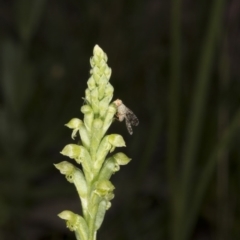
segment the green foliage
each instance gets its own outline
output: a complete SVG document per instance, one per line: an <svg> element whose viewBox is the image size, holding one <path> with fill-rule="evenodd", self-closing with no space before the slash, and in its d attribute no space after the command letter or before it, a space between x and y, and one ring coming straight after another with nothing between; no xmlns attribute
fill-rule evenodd
<svg viewBox="0 0 240 240"><path fill-rule="evenodd" d="M239 105L240 101L239 40L239 12L238 1L232 1L223 6L224 1L189 1L173 0L170 7L169 1L95 1L63 0L57 1L35 0L5 1L0 2L1 13L0 110L0 156L1 160L0 175L0 239L55 239L70 239L75 238L55 215L62 210L62 205L71 206L76 213L79 206L75 189L68 186L67 182L59 183L59 176L50 163L62 161L56 149L65 146L68 132L62 125L71 116L78 116L78 107L83 104L78 95L83 96L89 67L86 61L94 43L98 41L111 57L111 66L114 70L115 96L121 96L127 102L136 104L132 107L141 120L141 127L133 135L134 141L130 141L126 150L137 160L115 177L114 182L121 193L114 201L114 207L104 220L106 226L97 234L100 239L150 239L155 240L164 239L179 240L198 239L201 232L211 239L240 239L240 190ZM69 183L81 182L81 188L75 185L83 206L87 207L87 179L91 182L92 175L85 176L81 157L86 154L86 150L98 143L99 128L102 124L102 135L106 134L116 110L109 102L113 89L105 77L98 92L90 92L96 87L95 78L99 72L95 69L89 80L85 94L85 105L80 108L84 115L82 120L75 118L68 123L74 141L66 150L80 153L77 165L62 163ZM119 164L130 160L114 153L107 155L112 148L108 139L103 137L101 147L101 158L96 159L95 171L102 164L98 180L109 180L119 168ZM97 133L94 145L87 133L92 130L93 120ZM104 213L101 209L96 217L95 228L100 227ZM104 209L110 206L103 200L98 207ZM75 148L80 134L82 148ZM122 123L111 126L115 133ZM94 99L94 109L87 104ZM85 169L91 168L85 162ZM89 213L83 212L83 217Z"/></svg>

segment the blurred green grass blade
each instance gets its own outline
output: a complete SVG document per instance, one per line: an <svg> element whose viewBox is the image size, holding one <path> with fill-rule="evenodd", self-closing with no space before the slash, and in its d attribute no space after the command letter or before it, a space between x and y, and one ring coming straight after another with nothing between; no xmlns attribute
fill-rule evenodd
<svg viewBox="0 0 240 240"><path fill-rule="evenodd" d="M229 187L230 180L229 175L230 171L229 164L229 151L227 148L219 157L218 155L217 166L217 209L216 220L217 224L216 231L216 239L221 240L230 239L230 225L228 224L230 221L230 211L229 192L230 188ZM222 41L221 47L222 49L220 56L219 64L218 68L219 74L219 91L221 96L225 89L229 89L230 83L230 65L228 47L228 37L225 32L220 34ZM224 132L228 127L230 114L229 108L229 104L225 101L221 101L221 97L219 96L218 119L218 136L223 136Z"/></svg>
<svg viewBox="0 0 240 240"><path fill-rule="evenodd" d="M208 186L210 181L213 176L216 169L217 160L219 159L219 156L223 154L229 146L230 143L234 136L238 131L240 127L240 111L239 109L229 126L222 138L215 148L207 161L206 165L202 173L196 186L196 189L192 203L193 203L188 216L187 219L188 227L188 231L190 231L195 223L196 222L197 214L199 211L203 198Z"/></svg>
<svg viewBox="0 0 240 240"><path fill-rule="evenodd" d="M181 0L172 0L171 17L171 47L170 70L170 75L169 98L169 118L168 133L167 156L167 161L166 163L169 186L171 196L170 211L170 222L171 230L170 234L172 239L176 239L175 235L177 234L178 225L175 224L176 212L176 180L177 176L176 167L178 147L179 134L180 112L180 105L181 73L181 16Z"/></svg>
<svg viewBox="0 0 240 240"><path fill-rule="evenodd" d="M204 118L205 111L209 89L211 69L213 63L213 59L216 48L217 37L219 34L221 23L222 14L225 0L214 0L210 14L210 20L207 31L206 36L204 40L202 54L201 56L197 73L195 89L194 88L193 94L192 107L191 105L189 120L187 124L186 135L186 140L183 151L183 170L181 175L182 179L181 187L179 188L178 197L178 209L176 223L177 229L175 239L182 239L180 240L188 239L193 229L188 228L185 223L185 219L188 218L188 212L189 204L191 204L191 192L193 185L193 178L196 156L200 142L202 126Z"/></svg>
<svg viewBox="0 0 240 240"><path fill-rule="evenodd" d="M2 64L2 84L1 86L3 90L4 98L6 105L11 112L18 116L23 114L24 109L29 102L35 89L34 73L34 69L33 65L26 60L25 54L22 48L16 44L11 41L6 40L2 45L2 54L1 58Z"/></svg>
<svg viewBox="0 0 240 240"><path fill-rule="evenodd" d="M167 161L166 163L169 186L171 196L170 211L170 230L171 228L170 234L172 239L177 239L178 235L178 231L179 227L175 220L177 214L176 181L177 176L176 167L177 159L179 134L180 112L180 103L181 95L180 97L181 89L181 6L182 0L173 0L171 10L171 46L170 69L170 75L169 98L169 119L168 132L167 155Z"/></svg>
<svg viewBox="0 0 240 240"><path fill-rule="evenodd" d="M181 24L180 26L181 20L180 16L181 10L181 0L174 0L172 5L171 32L171 64L169 97L169 115L168 138L168 143L167 162L168 178L171 189L174 191L175 187L176 175L176 164L178 145L179 133L180 111L180 97L181 99L180 93L181 85L180 87L181 81L181 63L180 65L181 57Z"/></svg>
<svg viewBox="0 0 240 240"><path fill-rule="evenodd" d="M45 8L46 0L16 0L15 5L15 12L17 28L21 38L25 43L30 41L35 33L41 20L42 15Z"/></svg>
<svg viewBox="0 0 240 240"><path fill-rule="evenodd" d="M183 200L183 208L187 208L188 202L187 202L190 198L190 192L192 184L192 179L194 171L194 167L199 144L201 136L202 125L206 106L210 83L210 78L211 68L213 63L213 59L216 48L217 36L218 36L221 24L221 19L225 0L215 0L212 8L209 25L204 43L201 57L197 74L196 86L195 87L191 109L191 114L189 118L189 122L187 125L186 139L186 143L184 147L183 157L183 161L182 184L182 192L184 193Z"/></svg>
<svg viewBox="0 0 240 240"><path fill-rule="evenodd" d="M16 79L17 71L19 67L19 57L20 59L22 54L19 50L15 45L15 44L10 41L6 41L2 46L2 55L1 53L2 59L1 58L2 64L2 83L1 88L2 86L4 100L6 104L6 106L10 107L14 112L17 111L18 105L17 107L18 101L16 101L16 87L17 89L16 83Z"/></svg>

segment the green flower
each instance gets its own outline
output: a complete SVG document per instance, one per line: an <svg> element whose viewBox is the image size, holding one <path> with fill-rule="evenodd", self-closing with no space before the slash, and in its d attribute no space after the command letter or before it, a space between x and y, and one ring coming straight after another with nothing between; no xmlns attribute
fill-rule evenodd
<svg viewBox="0 0 240 240"><path fill-rule="evenodd" d="M61 173L65 175L67 180L75 185L81 201L83 217L70 211L64 211L58 215L62 219L66 220L67 226L70 230L75 232L77 240L96 240L96 234L102 223L106 212L111 206L111 201L114 197L113 192L115 188L113 184L109 180L112 174L120 170L120 165L126 165L131 159L124 154L120 152L108 157L117 147L126 147L125 141L120 134L112 134L106 135L109 128L112 123L117 110L116 104L111 103L113 96L114 90L113 86L109 82L112 71L107 64L107 56L97 44L93 50L93 56L90 60L91 67L90 76L87 82L87 89L85 90L84 105L80 108L83 115L83 120L76 118L72 118L65 126L72 130L71 138L74 140L79 134L80 140L79 144L73 143L67 144L61 152L61 154L75 160L77 164L81 164L81 168L76 167L72 164L66 161L54 165Z"/></svg>

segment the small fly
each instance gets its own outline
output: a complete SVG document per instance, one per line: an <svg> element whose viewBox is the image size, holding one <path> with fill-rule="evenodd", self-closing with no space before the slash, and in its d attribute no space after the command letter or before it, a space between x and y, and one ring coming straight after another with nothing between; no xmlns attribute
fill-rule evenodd
<svg viewBox="0 0 240 240"><path fill-rule="evenodd" d="M122 100L118 99L114 101L114 102L117 107L117 114L116 114L119 121L123 121L125 119L126 126L129 133L131 136L133 133L132 126L137 126L139 123L139 121L135 114L128 108L123 104Z"/></svg>

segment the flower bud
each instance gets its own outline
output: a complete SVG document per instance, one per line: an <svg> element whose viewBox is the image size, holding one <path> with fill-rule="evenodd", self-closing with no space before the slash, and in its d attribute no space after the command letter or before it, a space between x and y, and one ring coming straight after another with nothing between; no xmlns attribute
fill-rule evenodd
<svg viewBox="0 0 240 240"><path fill-rule="evenodd" d="M103 58L105 61L106 63L108 60L108 58L106 53L104 51L104 57Z"/></svg>
<svg viewBox="0 0 240 240"><path fill-rule="evenodd" d="M97 85L99 84L99 79L101 78L102 74L99 68L97 67L99 66L94 66L94 68L92 70L92 76L94 80Z"/></svg>
<svg viewBox="0 0 240 240"><path fill-rule="evenodd" d="M113 96L114 89L112 85L108 82L107 86L106 84L105 92L105 96L107 96L111 97L110 101L108 102L110 102Z"/></svg>
<svg viewBox="0 0 240 240"><path fill-rule="evenodd" d="M112 71L110 67L109 67L105 69L104 74L108 79L110 79Z"/></svg>
<svg viewBox="0 0 240 240"><path fill-rule="evenodd" d="M98 178L100 180L104 179L109 180L112 175L113 174L114 174L116 169L115 164L116 166L115 159L112 157L111 157L107 159L104 163L100 171Z"/></svg>
<svg viewBox="0 0 240 240"><path fill-rule="evenodd" d="M102 129L102 135L104 135L107 131L111 124L113 120L113 118L116 113L117 109L115 105L116 104L111 104L108 108L104 121ZM106 98L107 100L107 97L105 97L102 101ZM102 114L104 114L103 112ZM101 109L100 110L101 112Z"/></svg>
<svg viewBox="0 0 240 240"><path fill-rule="evenodd" d="M71 129L77 129L75 128L79 129L79 128L82 123L82 121L81 120L77 118L75 118L71 119L67 124L64 125Z"/></svg>
<svg viewBox="0 0 240 240"><path fill-rule="evenodd" d="M75 169L74 165L66 161L63 161L57 164L54 164L55 167L59 170L61 174L68 175L72 175L74 171L74 167ZM72 182L74 181L69 181Z"/></svg>
<svg viewBox="0 0 240 240"><path fill-rule="evenodd" d="M108 210L111 206L111 202L109 200L107 203L106 210Z"/></svg>
<svg viewBox="0 0 240 240"><path fill-rule="evenodd" d="M121 169L119 165L126 165L131 159L126 156L125 154L120 152L115 154L106 160L101 168L98 179L101 180L101 179L105 179L109 180L112 175L113 174Z"/></svg>
<svg viewBox="0 0 240 240"><path fill-rule="evenodd" d="M96 86L94 78L92 76L88 79L87 83L89 90L94 90L92 89L96 88Z"/></svg>
<svg viewBox="0 0 240 240"><path fill-rule="evenodd" d="M89 149L90 145L90 136L89 136L90 134L87 130L85 126L84 127L83 123L79 130L81 139L83 146L87 149Z"/></svg>
<svg viewBox="0 0 240 240"><path fill-rule="evenodd" d="M124 153L120 152L118 153L117 153L112 156L117 164L120 165L124 165L128 164L131 160L131 159L127 157Z"/></svg>
<svg viewBox="0 0 240 240"><path fill-rule="evenodd" d="M83 123L80 119L76 118L72 118L67 124L64 125L71 129L73 129L72 135L72 139L74 139L78 131L80 132L80 136L82 141L82 144L88 149L90 145L90 138L88 133Z"/></svg>
<svg viewBox="0 0 240 240"><path fill-rule="evenodd" d="M98 94L99 92L98 97L99 101L100 100L104 97L105 93L105 89L108 82L108 78L107 78L104 76L102 76L99 81Z"/></svg>
<svg viewBox="0 0 240 240"><path fill-rule="evenodd" d="M102 127L103 123L101 119L94 119L92 129L92 135L91 142L90 151L93 161L95 160L96 153L99 146L100 142L102 138Z"/></svg>
<svg viewBox="0 0 240 240"><path fill-rule="evenodd" d="M96 65L95 64L93 57L91 57L90 60L90 64L92 68ZM90 73L91 73L91 72L90 71Z"/></svg>
<svg viewBox="0 0 240 240"><path fill-rule="evenodd" d="M123 139L121 135L116 134L113 134L109 135L109 141L112 146L110 150L110 153L114 151L115 149L115 147L125 147L126 145L125 146L125 141Z"/></svg>
<svg viewBox="0 0 240 240"><path fill-rule="evenodd" d="M99 103L99 114L101 118L105 118L105 116L107 112L109 105L109 97L104 97Z"/></svg>
<svg viewBox="0 0 240 240"><path fill-rule="evenodd" d="M97 161L94 161L93 171L96 173L94 174L98 173L101 168L104 161L108 153L113 151L115 148L116 147L121 147L125 146L125 143L121 135L115 134L110 134L112 135L105 136L101 142L97 151L96 160Z"/></svg>
<svg viewBox="0 0 240 240"><path fill-rule="evenodd" d="M105 54L101 48L96 44L94 47L93 52L94 57L95 55L99 57L100 58L104 58L105 56Z"/></svg>
<svg viewBox="0 0 240 240"><path fill-rule="evenodd" d="M95 224L95 229L96 231L100 228L102 223L107 209L108 201L104 200L102 200L99 205L98 210L96 217Z"/></svg>
<svg viewBox="0 0 240 240"><path fill-rule="evenodd" d="M79 215L76 214L70 211L66 210L58 214L59 218L60 218L67 221L67 227L72 231L76 231L79 226Z"/></svg>
<svg viewBox="0 0 240 240"><path fill-rule="evenodd" d="M60 153L66 156L67 156L72 159L75 159L78 164L82 164L85 174L89 174L87 175L90 176L92 175L91 166L91 158L89 153L86 148L85 148L82 146L74 144L69 144L64 147L64 148Z"/></svg>
<svg viewBox="0 0 240 240"><path fill-rule="evenodd" d="M91 134L92 123L94 118L94 114L92 108L88 105L84 105L83 107L82 105L81 111L84 115L84 123L87 130L89 134L90 136Z"/></svg>
<svg viewBox="0 0 240 240"><path fill-rule="evenodd" d="M98 62L98 66L102 75L104 75L105 70L109 67L108 66L106 62L105 63L104 59L102 59ZM100 82L99 83L100 85Z"/></svg>
<svg viewBox="0 0 240 240"><path fill-rule="evenodd" d="M63 155L67 156L72 159L78 159L80 154L81 148L79 145L73 144L69 144L67 145L66 145L60 153Z"/></svg>
<svg viewBox="0 0 240 240"><path fill-rule="evenodd" d="M105 196L105 199L109 201L111 201L114 197L115 195L111 192ZM110 204L110 206L111 206L111 205Z"/></svg>
<svg viewBox="0 0 240 240"><path fill-rule="evenodd" d="M98 63L100 58L98 56L94 55L91 59L92 66L92 70Z"/></svg>
<svg viewBox="0 0 240 240"><path fill-rule="evenodd" d="M108 180L101 180L97 182L95 186L95 190L94 191L98 196L103 197L109 196L109 194L113 194L112 193L115 188L112 183Z"/></svg>
<svg viewBox="0 0 240 240"><path fill-rule="evenodd" d="M105 136L102 140L100 144L98 149L97 150L96 161L94 161L94 165L93 170L96 172L94 173L98 173L102 166L103 162L105 159L105 158L109 152L112 146L109 142L108 140L108 136Z"/></svg>
<svg viewBox="0 0 240 240"><path fill-rule="evenodd" d="M89 232L89 230L86 221L81 216L76 214L70 211L66 210L58 214L58 215L61 219L66 220L67 224L67 228L71 229L69 230L71 231L75 231L77 235L79 235L81 239L82 240L88 240Z"/></svg>
<svg viewBox="0 0 240 240"><path fill-rule="evenodd" d="M74 184L80 197L82 203L83 209L84 211L87 207L87 199L88 195L87 184L84 176L81 170L70 163L66 161L64 161L57 164L54 164L54 165L61 173L65 175L67 180L71 183L75 183Z"/></svg>
<svg viewBox="0 0 240 240"><path fill-rule="evenodd" d="M94 114L98 114L99 108L98 92L98 89L96 88L92 90L91 91L91 104Z"/></svg>
<svg viewBox="0 0 240 240"><path fill-rule="evenodd" d="M109 143L113 145L115 147L126 147L125 142L122 136L118 134L112 134L108 136Z"/></svg>
<svg viewBox="0 0 240 240"><path fill-rule="evenodd" d="M91 97L90 90L87 88L85 91L85 101L88 103L86 104L91 104Z"/></svg>

